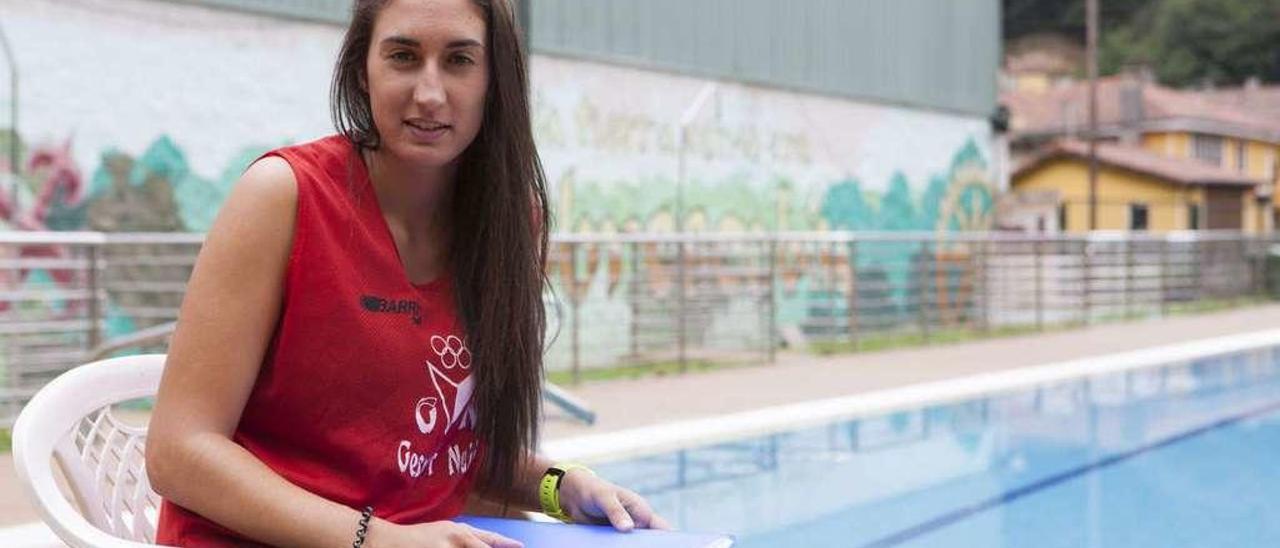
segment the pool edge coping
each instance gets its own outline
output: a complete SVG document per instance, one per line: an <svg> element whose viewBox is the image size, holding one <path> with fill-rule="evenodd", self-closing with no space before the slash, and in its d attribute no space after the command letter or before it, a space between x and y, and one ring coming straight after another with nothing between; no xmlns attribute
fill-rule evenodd
<svg viewBox="0 0 1280 548"><path fill-rule="evenodd" d="M1202 339L1187 342L971 375L813 401L788 404L595 434L544 441L539 451L556 460L569 460L591 464L637 458L708 445L934 405L961 401L1073 380L1170 365L1187 361L1280 345L1280 328Z"/></svg>

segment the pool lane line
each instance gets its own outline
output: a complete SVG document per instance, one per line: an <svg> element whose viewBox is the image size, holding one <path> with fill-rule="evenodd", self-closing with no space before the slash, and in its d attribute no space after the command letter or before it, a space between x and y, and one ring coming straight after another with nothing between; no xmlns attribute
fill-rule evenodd
<svg viewBox="0 0 1280 548"><path fill-rule="evenodd" d="M862 548L883 548L896 546L961 521L981 512L1004 505L1026 496L1095 471L1114 465L1152 451L1166 447L1240 422L1244 420L1280 410L1280 401L1269 404L1243 413L1231 416L1159 441L1110 456L1042 479L1029 484L951 511L915 525L862 545Z"/></svg>

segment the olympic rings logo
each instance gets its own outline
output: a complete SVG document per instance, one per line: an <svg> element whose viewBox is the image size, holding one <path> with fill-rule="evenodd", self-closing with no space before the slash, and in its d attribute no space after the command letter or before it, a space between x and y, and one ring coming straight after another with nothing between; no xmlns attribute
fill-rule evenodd
<svg viewBox="0 0 1280 548"><path fill-rule="evenodd" d="M471 366L472 356L464 341L458 337L451 335L444 337L433 335L430 340L431 349L438 355L440 365L449 371L458 366L465 370L469 370Z"/></svg>

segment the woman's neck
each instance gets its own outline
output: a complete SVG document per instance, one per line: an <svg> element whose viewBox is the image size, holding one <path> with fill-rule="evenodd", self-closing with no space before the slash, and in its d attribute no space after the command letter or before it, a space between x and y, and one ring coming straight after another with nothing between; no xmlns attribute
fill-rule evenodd
<svg viewBox="0 0 1280 548"><path fill-rule="evenodd" d="M456 164L440 167L425 168L403 162L393 156L385 149L365 151L364 156L370 179L379 203L380 208L389 225L402 230L411 241L424 237L443 242L450 224L450 200L457 169Z"/></svg>

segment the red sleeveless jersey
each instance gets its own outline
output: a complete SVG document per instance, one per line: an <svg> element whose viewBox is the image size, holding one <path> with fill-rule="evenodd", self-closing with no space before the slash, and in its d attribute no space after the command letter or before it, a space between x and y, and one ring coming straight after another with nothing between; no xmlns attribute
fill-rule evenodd
<svg viewBox="0 0 1280 548"><path fill-rule="evenodd" d="M470 350L456 311L451 278L447 275L424 284L413 284L407 277L362 161L345 137L335 136L267 153L287 160L296 176L298 201L293 243L285 277L281 316L233 439L285 479L317 495L356 509L373 506L377 517L403 524L449 519L460 514L481 461L482 445L474 433L473 381ZM167 500L163 502L156 541L185 546L248 545L241 536Z"/></svg>

